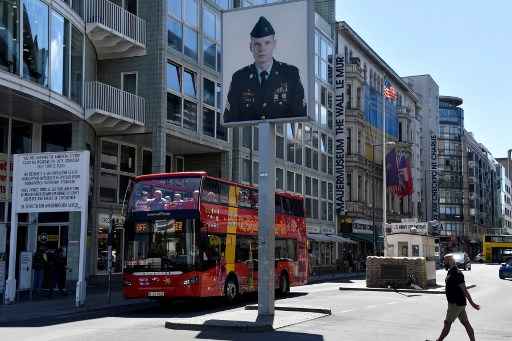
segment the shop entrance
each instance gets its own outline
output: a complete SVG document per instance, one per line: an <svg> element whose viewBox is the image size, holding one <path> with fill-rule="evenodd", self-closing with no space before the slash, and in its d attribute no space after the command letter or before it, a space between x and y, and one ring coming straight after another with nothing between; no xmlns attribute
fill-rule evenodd
<svg viewBox="0 0 512 341"><path fill-rule="evenodd" d="M62 248L64 252L64 255L67 255L68 235L68 224L39 224L37 234L37 248L44 247L48 253L56 253L59 248Z"/></svg>

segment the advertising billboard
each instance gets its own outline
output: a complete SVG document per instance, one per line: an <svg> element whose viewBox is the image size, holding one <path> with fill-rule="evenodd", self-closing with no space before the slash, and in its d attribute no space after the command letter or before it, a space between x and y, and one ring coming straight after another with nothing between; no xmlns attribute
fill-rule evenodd
<svg viewBox="0 0 512 341"><path fill-rule="evenodd" d="M309 112L314 110L314 106L307 103L314 103L314 12L311 1L302 0L247 8L234 9L223 13L222 30L223 106L224 110L223 121L226 126L235 126L257 123L262 120L268 120L280 122L305 121L309 119Z"/></svg>

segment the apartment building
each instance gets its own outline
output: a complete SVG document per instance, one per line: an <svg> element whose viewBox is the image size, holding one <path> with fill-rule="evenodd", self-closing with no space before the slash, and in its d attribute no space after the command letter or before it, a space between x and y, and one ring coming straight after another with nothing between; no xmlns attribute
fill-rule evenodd
<svg viewBox="0 0 512 341"><path fill-rule="evenodd" d="M401 77L345 22L337 22L337 53L344 56L347 62L346 71L346 130L347 134L346 149L346 191L347 215L340 218L340 226L351 238L361 240L360 246L363 254L372 254L373 250L373 231L375 226L381 236L382 214L382 147L383 114L386 113L386 141L390 142L385 147L387 152L394 148L398 152L403 152L410 161L413 177L414 190L412 194L400 197L387 191L387 222L399 222L404 218L418 218L418 204L421 200L420 141L419 126L420 118L417 110L419 98ZM395 102L384 98L383 94L385 81L389 83L396 91L397 95Z"/></svg>

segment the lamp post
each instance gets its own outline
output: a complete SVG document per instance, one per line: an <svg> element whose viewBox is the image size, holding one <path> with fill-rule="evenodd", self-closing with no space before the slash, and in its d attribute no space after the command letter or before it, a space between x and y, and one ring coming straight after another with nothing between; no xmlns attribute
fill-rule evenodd
<svg viewBox="0 0 512 341"><path fill-rule="evenodd" d="M372 171L373 175L372 180L372 203L373 207L372 212L372 216L373 238L373 243L374 255L377 256L377 236L375 220L375 216L376 206L375 201L376 179L376 171L375 152L375 148L388 145L395 145L395 141L389 141L384 144L372 144L372 156L374 165ZM383 159L383 167L385 167L385 159ZM385 146L384 151L383 155L385 155ZM383 187L385 184L383 181ZM383 224L383 230L384 228L384 222ZM385 207L385 205L382 206Z"/></svg>

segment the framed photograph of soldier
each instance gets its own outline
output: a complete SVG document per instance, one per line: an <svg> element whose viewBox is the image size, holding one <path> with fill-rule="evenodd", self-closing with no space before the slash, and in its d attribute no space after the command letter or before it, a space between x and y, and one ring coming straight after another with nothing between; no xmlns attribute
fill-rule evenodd
<svg viewBox="0 0 512 341"><path fill-rule="evenodd" d="M255 124L265 120L276 122L306 121L310 119L310 110L314 110L314 106L307 103L314 103L314 13L312 1L300 0L231 10L223 12L222 29L223 100L224 108L223 121L225 126L235 126Z"/></svg>

